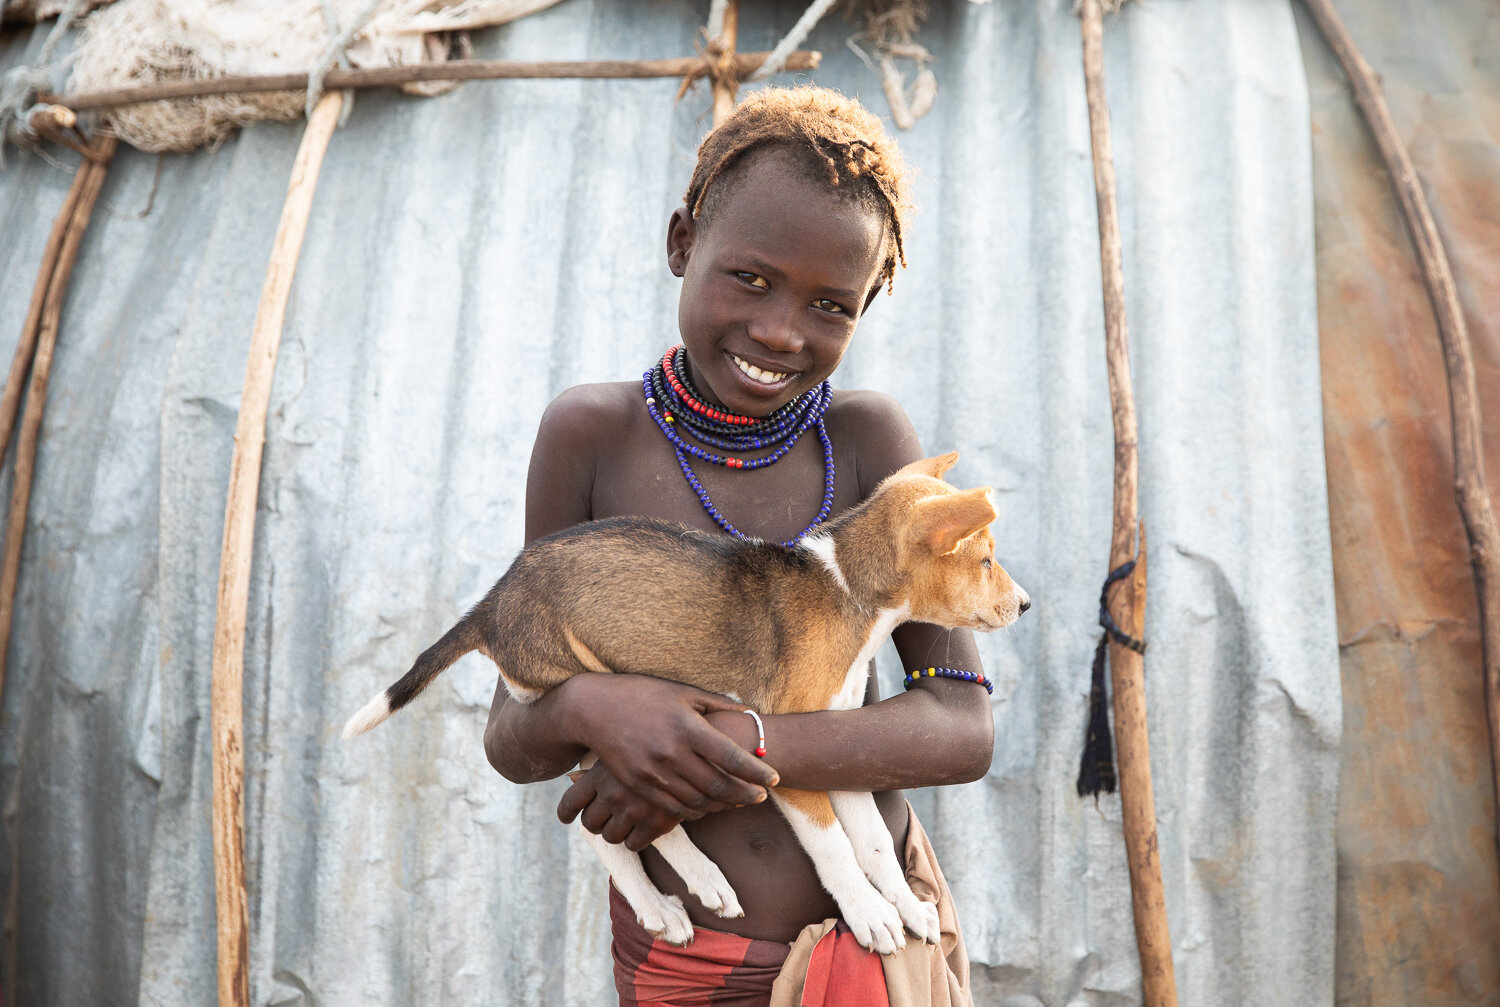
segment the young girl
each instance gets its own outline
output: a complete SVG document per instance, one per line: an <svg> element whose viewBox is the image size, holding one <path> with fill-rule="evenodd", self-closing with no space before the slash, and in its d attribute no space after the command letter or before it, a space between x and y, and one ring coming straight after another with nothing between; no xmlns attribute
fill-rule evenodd
<svg viewBox="0 0 1500 1007"><path fill-rule="evenodd" d="M527 487L527 541L587 521L628 514L663 518L706 530L792 543L821 521L858 503L888 474L923 455L911 423L895 400L874 391L829 392L826 382L849 347L859 320L902 262L908 180L899 153L874 116L833 91L762 89L703 141L684 205L670 215L666 264L682 281L678 318L682 348L668 353L642 379L569 388L545 411L535 443ZM527 706L497 688L485 740L490 761L508 780L528 782L556 777L592 750L599 762L575 782L559 804L559 816L643 854L648 873L661 891L681 896L699 935L681 954L708 953L716 931L759 953L790 942L839 911L764 788L872 790L899 852L920 832L899 789L975 781L990 767L994 727L985 689L969 682L925 677L907 693L880 701L872 666L865 706L859 710L764 717L767 758L754 758L758 731L739 703L662 680L632 675L579 675ZM746 910L742 918L721 920L705 910L647 844L679 823L724 873ZM982 670L969 633L908 622L892 634L905 666ZM615 912L617 977L623 1001L636 1002L630 977L644 955L630 951L632 919ZM692 620L694 599L686 597L661 619ZM956 945L957 990L967 985L961 946ZM745 1002L766 1002L770 982ZM779 961L760 970L774 978Z"/></svg>

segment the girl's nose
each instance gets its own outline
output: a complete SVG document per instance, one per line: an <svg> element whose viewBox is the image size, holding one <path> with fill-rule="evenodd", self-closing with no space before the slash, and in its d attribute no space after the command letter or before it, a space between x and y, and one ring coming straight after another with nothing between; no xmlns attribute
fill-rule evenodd
<svg viewBox="0 0 1500 1007"><path fill-rule="evenodd" d="M804 341L798 330L791 311L786 310L767 309L749 326L749 335L769 351L777 353L795 353L801 350Z"/></svg>

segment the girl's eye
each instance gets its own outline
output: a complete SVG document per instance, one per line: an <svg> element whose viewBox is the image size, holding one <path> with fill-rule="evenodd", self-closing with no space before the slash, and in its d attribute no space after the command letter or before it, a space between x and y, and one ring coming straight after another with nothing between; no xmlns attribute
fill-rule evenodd
<svg viewBox="0 0 1500 1007"><path fill-rule="evenodd" d="M828 299L820 299L814 302L814 306L823 311L835 314L846 314L845 309L840 305Z"/></svg>
<svg viewBox="0 0 1500 1007"><path fill-rule="evenodd" d="M991 558L984 558L981 564L983 568L987 569L991 568L993 564Z"/></svg>
<svg viewBox="0 0 1500 1007"><path fill-rule="evenodd" d="M738 270L735 274L738 279L750 285L763 289L769 287L765 279L753 273Z"/></svg>

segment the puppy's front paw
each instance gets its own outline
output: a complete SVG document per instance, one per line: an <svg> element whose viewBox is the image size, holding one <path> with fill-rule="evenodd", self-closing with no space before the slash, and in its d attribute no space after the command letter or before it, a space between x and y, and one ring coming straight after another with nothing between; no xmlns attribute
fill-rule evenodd
<svg viewBox="0 0 1500 1007"><path fill-rule="evenodd" d="M704 906L721 918L743 918L744 912L732 887L720 876L721 885L693 893Z"/></svg>
<svg viewBox="0 0 1500 1007"><path fill-rule="evenodd" d="M721 918L733 918L742 917L744 913L734 890L721 871L713 862L704 857L697 863L678 871L692 895L698 899L702 905Z"/></svg>
<svg viewBox="0 0 1500 1007"><path fill-rule="evenodd" d="M637 920L647 932L671 944L679 946L686 945L693 939L694 929L679 898L656 893L656 897L645 901L637 910Z"/></svg>
<svg viewBox="0 0 1500 1007"><path fill-rule="evenodd" d="M892 954L906 946L902 918L895 907L871 887L868 893L839 901L843 918L858 942L864 947L883 955Z"/></svg>
<svg viewBox="0 0 1500 1007"><path fill-rule="evenodd" d="M941 932L938 912L936 906L918 899L908 888L903 894L898 892L895 903L899 914L907 929L926 942L936 945L940 942Z"/></svg>

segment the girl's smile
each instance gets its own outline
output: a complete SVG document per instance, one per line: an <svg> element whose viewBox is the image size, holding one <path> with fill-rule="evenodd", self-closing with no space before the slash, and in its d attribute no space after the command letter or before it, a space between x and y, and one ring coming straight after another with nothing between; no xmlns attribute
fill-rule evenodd
<svg viewBox="0 0 1500 1007"><path fill-rule="evenodd" d="M751 378L758 381L763 385L772 385L784 380L790 376L789 372L776 372L758 367L737 356L731 355L737 367Z"/></svg>
<svg viewBox="0 0 1500 1007"><path fill-rule="evenodd" d="M804 178L801 164L788 165L786 155L771 151L760 154L716 184L729 187L697 221L682 207L669 221L668 264L684 281L679 302L679 329L688 354L690 375L701 394L720 407L752 416L764 416L824 381L839 364L876 285L886 240L885 216L855 199L831 194L825 184Z"/></svg>

